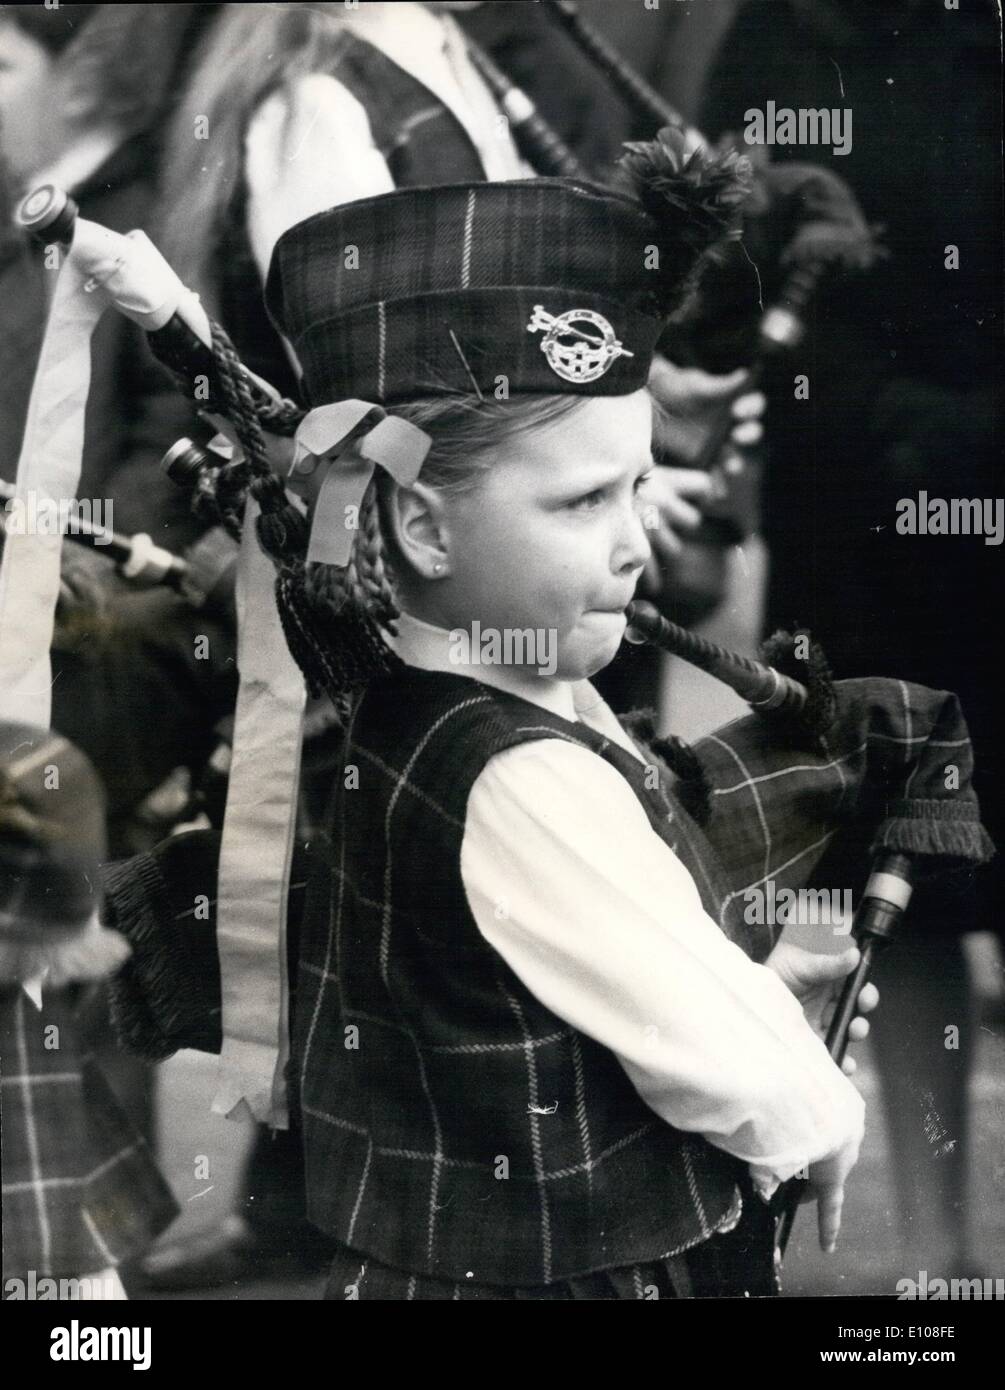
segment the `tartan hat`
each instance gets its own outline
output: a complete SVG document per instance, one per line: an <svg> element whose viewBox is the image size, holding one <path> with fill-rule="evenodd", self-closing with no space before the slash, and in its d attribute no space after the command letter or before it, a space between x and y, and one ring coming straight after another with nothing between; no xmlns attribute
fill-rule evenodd
<svg viewBox="0 0 1005 1390"><path fill-rule="evenodd" d="M678 305L710 247L738 229L738 209L747 191L749 163L733 154L715 157L685 151L680 133L667 130L653 143L629 146L622 167L623 191L578 180L551 178L410 188L329 209L289 229L275 246L266 287L266 304L277 327L290 339L304 371L304 391L310 404L355 397L386 404L453 391L494 393L504 377L507 391L624 395L644 385L666 317Z"/></svg>

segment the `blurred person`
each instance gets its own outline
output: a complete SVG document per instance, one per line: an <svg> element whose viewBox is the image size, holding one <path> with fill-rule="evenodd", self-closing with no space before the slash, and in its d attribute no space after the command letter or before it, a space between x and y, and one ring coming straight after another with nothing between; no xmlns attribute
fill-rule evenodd
<svg viewBox="0 0 1005 1390"><path fill-rule="evenodd" d="M4 1072L2 1148L3 1292L4 1299L125 1299L119 1266L139 1254L178 1213L177 1206L142 1137L113 1096L82 1035L78 1014L93 984L115 972L130 954L125 939L100 925L98 888L106 847L101 786L87 758L59 734L3 720L0 724L0 1048ZM59 769L58 786L49 782L49 768Z"/></svg>
<svg viewBox="0 0 1005 1390"><path fill-rule="evenodd" d="M121 232L148 225L166 116L193 43L215 15L216 6L71 5L5 5L0 12L0 282L4 329L0 339L0 479L13 483L57 266L50 253L16 230L9 215L24 192L49 181L71 193L84 215ZM87 752L102 778L111 852L131 853L165 832L146 823L144 803L182 764L200 768L214 747L213 726L232 706L235 687L231 626L165 589L140 593L118 575L102 550L88 551L66 539L63 545L61 594L53 640L52 725ZM194 542L205 529L157 465L165 449L197 420L193 403L185 400L149 352L142 331L119 314L107 313L94 331L79 496L101 500L107 524L124 533L144 531L171 550ZM106 1006L99 989L80 1002L74 1025L100 1052L100 1062L136 1123L149 1136L153 1129L151 1073L137 1061L108 1046ZM197 660L196 635L208 637L210 660Z"/></svg>
<svg viewBox="0 0 1005 1390"><path fill-rule="evenodd" d="M0 156L5 204L0 240L0 291L4 304L5 332L0 345L0 478L14 480L33 371L41 343L53 275L47 271L45 252L10 226L14 203L33 187L49 181L71 193L85 216L121 232L148 224L166 119L191 47L218 7L196 4L167 6L70 4L53 9L39 5L7 5L0 12ZM163 544L178 545L194 539L200 529L156 464L167 443L192 426L193 413L152 358L140 330L117 315L107 315L95 332L81 495L112 500L118 530L146 531Z"/></svg>
<svg viewBox="0 0 1005 1390"><path fill-rule="evenodd" d="M0 158L9 213L20 194L51 181L73 195L84 216L120 232L148 226L167 118L193 46L215 16L215 5L5 6L0 15L5 62L0 72ZM132 849L134 809L180 764L209 754L210 728L233 698L232 640L209 614L199 616L167 591L142 595L118 578L106 556L65 544L63 601L54 645L53 723L88 752L104 780L113 851ZM109 525L124 533L145 532L170 550L195 542L206 529L158 465L166 448L196 425L197 415L150 353L142 331L119 314L107 313L94 332L79 496L103 500ZM46 267L49 250L23 236L5 220L0 236L0 292L4 305L4 333L0 341L0 478L13 483L55 269ZM204 630L211 638L211 661L194 660L192 638Z"/></svg>

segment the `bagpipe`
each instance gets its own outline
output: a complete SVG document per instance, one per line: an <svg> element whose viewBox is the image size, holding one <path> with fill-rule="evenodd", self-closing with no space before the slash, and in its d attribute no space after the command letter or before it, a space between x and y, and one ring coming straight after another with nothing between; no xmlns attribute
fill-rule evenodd
<svg viewBox="0 0 1005 1390"><path fill-rule="evenodd" d="M28 195L19 214L26 230L65 249L32 397L15 495L73 496L79 472L90 334L106 306L126 314L145 329L151 348L189 394L200 400L215 437L205 446L186 441L169 452L168 466L240 545L237 580L239 692L223 832L194 832L106 872L106 912L133 947L133 958L117 978L120 1016L133 1047L159 1057L180 1046L202 1045L221 1050L221 1082L213 1109L229 1114L244 1100L258 1119L282 1126L286 1120L286 918L294 888L296 776L304 734L305 689L278 616L276 554L307 547L313 502L311 465L322 445L304 433L305 413L242 365L228 339L141 232L121 236L77 217L71 200L49 187ZM773 885L791 890L851 881L862 888L854 928L863 956L843 991L827 1045L839 1060L872 957L898 933L915 876L984 862L993 851L979 818L969 737L955 696L892 680L832 681L819 651L804 633L772 639L763 662L731 654L639 605L630 610L630 638L652 643L713 674L751 703L753 713L689 747L646 734L673 776L673 789L700 826L718 863L720 928L729 936L752 894ZM59 537L8 535L0 575L0 717L37 724L49 718L48 652L59 581ZM764 960L778 937L765 926L756 957ZM206 900L206 917L193 920L192 898ZM278 1034L262 1020L279 1019Z"/></svg>

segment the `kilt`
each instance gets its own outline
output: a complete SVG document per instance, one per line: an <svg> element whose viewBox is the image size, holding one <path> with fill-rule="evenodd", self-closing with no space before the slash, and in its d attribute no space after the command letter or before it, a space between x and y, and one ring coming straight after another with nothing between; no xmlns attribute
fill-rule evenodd
<svg viewBox="0 0 1005 1390"><path fill-rule="evenodd" d="M551 1284L520 1288L444 1280L399 1270L340 1244L329 1268L324 1300L431 1301L584 1301L649 1300L712 1297L775 1297L781 1292L774 1260L774 1220L768 1207L753 1192L748 1179L741 1180L742 1205L735 1225L684 1251L662 1259L599 1271Z"/></svg>
<svg viewBox="0 0 1005 1390"><path fill-rule="evenodd" d="M19 989L6 984L0 992L0 1056L2 1060L2 1155L3 1277L26 1279L30 1271L41 1277L72 1277L103 1270L143 1251L178 1214L178 1207L149 1150L120 1107L96 1065L77 1048L73 1007L67 990L45 992L40 1013Z"/></svg>

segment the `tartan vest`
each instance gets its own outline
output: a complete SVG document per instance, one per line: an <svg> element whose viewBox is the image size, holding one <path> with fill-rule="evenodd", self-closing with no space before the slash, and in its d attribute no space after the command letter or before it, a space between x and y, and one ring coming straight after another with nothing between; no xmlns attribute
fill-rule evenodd
<svg viewBox="0 0 1005 1390"><path fill-rule="evenodd" d="M594 731L463 676L403 668L369 685L346 731L342 768L336 766L331 832L319 856L327 865L311 884L301 935L293 1049L305 1141L309 1218L342 1243L406 1271L511 1286L536 1286L584 1273L665 1257L703 1241L738 1214L741 1162L660 1120L639 1098L613 1053L572 1028L540 1003L480 934L464 893L460 863L467 799L475 781L493 754L526 741L555 736L590 748L627 778L653 826L692 873L707 909L717 915L723 893L712 850L669 790L670 774L662 767L659 788L648 789L645 765ZM738 942L758 956L761 942Z"/></svg>
<svg viewBox="0 0 1005 1390"><path fill-rule="evenodd" d="M486 175L478 153L462 123L431 91L392 61L381 50L346 29L341 33L334 58L328 70L365 109L374 143L387 164L396 187L437 185L456 182L485 181ZM261 282L247 236L245 214L246 191L241 188L231 209L230 230L218 254L221 319L247 366L296 400L298 384L280 338L269 322L261 307Z"/></svg>

